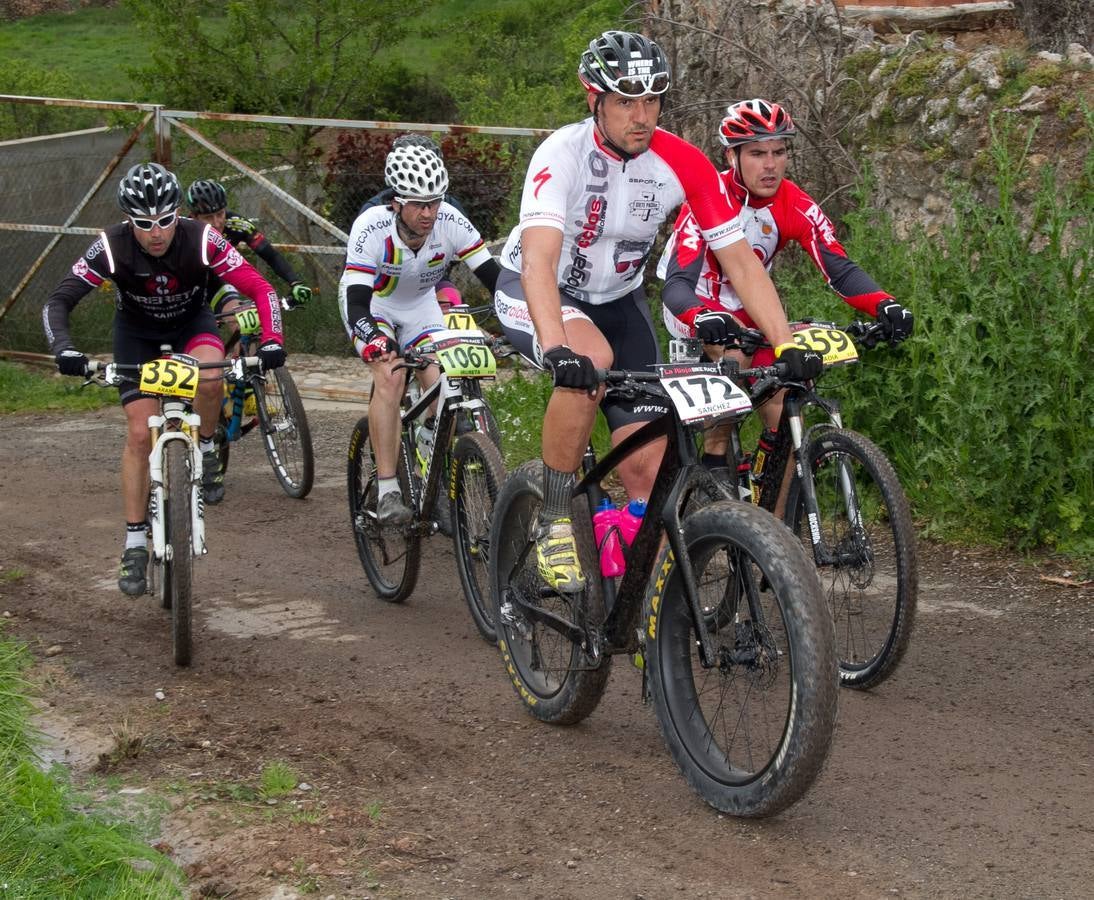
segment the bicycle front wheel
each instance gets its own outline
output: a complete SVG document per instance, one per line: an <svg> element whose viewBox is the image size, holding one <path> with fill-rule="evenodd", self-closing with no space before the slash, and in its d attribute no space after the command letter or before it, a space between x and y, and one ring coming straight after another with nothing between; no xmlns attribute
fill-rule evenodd
<svg viewBox="0 0 1094 900"><path fill-rule="evenodd" d="M162 578L165 606L170 604L171 612L173 653L175 664L186 667L191 663L192 627L192 504L194 476L189 443L171 439L164 447L164 462L165 484L163 513L166 533L166 558L163 565Z"/></svg>
<svg viewBox="0 0 1094 900"><path fill-rule="evenodd" d="M497 640L510 681L527 711L538 720L565 726L583 720L596 708L604 692L610 671L611 657L591 658L579 644L542 620L532 618L521 607L533 607L590 635L604 620L604 606L586 496L575 498L572 514L580 559L588 583L584 591L568 596L548 589L538 571L535 544L535 532L542 503L543 463L534 459L518 468L506 479L496 499L490 538L490 580Z"/></svg>
<svg viewBox="0 0 1094 900"><path fill-rule="evenodd" d="M310 431L302 401L291 374L284 366L274 370L266 376L264 400L260 383L255 382L258 414L267 455L276 477L287 495L297 499L305 498L312 488L314 476L314 457Z"/></svg>
<svg viewBox="0 0 1094 900"><path fill-rule="evenodd" d="M452 452L451 490L453 495L454 526L453 531L456 561L462 588L473 620L483 638L492 643L496 638L493 605L490 600L489 585L490 533L494 504L505 475L504 464L497 447L486 434L474 432L460 435Z"/></svg>
<svg viewBox="0 0 1094 900"><path fill-rule="evenodd" d="M350 514L358 554L368 580L380 599L390 602L401 602L414 590L419 572L421 539L414 526L381 526L377 519L377 471L369 434L369 425L367 415L358 421L351 435L347 477ZM401 445L399 453L397 476L405 502L413 503L405 445Z"/></svg>
<svg viewBox="0 0 1094 900"><path fill-rule="evenodd" d="M812 556L814 536L822 541L817 564L824 592L834 620L841 684L861 690L876 685L893 673L908 647L915 616L918 590L915 538L909 505L896 473L880 449L866 437L853 431L828 428L801 450L812 470L819 512L816 535L811 534L800 483L795 479L787 505L788 522Z"/></svg>
<svg viewBox="0 0 1094 900"><path fill-rule="evenodd" d="M826 759L836 720L838 685L831 619L822 600L816 571L791 533L767 512L736 501L718 501L684 520L685 539L715 657L712 666L705 668L699 659L695 626L678 565L667 547L662 553L657 571L664 575L653 584L647 602L645 659L649 686L661 732L674 760L693 789L712 807L735 816L760 817L775 814L798 800L816 779Z"/></svg>

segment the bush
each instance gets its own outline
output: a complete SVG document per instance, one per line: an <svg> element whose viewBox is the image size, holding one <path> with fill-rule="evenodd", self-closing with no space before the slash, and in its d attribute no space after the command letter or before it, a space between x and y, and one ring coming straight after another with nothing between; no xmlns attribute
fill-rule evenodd
<svg viewBox="0 0 1094 900"><path fill-rule="evenodd" d="M513 161L503 143L479 136L456 135L444 137L439 143L450 179L450 193L456 197L480 233L488 240L500 236L505 226L509 194L513 180ZM328 217L348 232L362 204L386 187L383 175L385 159L397 135L368 132L342 132L337 139L337 145L327 158L327 174L324 184L328 200Z"/></svg>
<svg viewBox="0 0 1094 900"><path fill-rule="evenodd" d="M1088 155L1083 177L1066 179L1049 166L1032 172L1027 155L1035 132L1020 133L1007 119L995 119L989 161L997 204L979 203L965 186L953 186L954 221L935 241L922 234L902 240L882 213L865 209L846 218L853 231L851 256L916 314L916 334L895 352L875 351L845 373L847 422L882 444L896 466L919 517L939 536L1012 541L1023 547L1047 546L1078 556L1094 555L1094 536L1088 510L1094 507L1094 448L1089 439L1089 423L1094 420L1094 382L1091 377L1091 270L1094 265L1094 155ZM791 313L821 315L818 297L823 291L814 272L800 269L781 283L783 293L797 299ZM1027 189L1036 192L1030 221L1023 221L1014 195Z"/></svg>

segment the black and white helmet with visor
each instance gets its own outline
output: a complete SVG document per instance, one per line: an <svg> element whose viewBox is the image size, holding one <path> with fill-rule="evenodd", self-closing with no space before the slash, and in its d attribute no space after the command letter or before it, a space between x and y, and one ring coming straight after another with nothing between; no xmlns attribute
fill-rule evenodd
<svg viewBox="0 0 1094 900"><path fill-rule="evenodd" d="M577 74L587 90L597 94L614 93L633 98L664 94L671 85L671 75L664 52L655 42L639 33L611 30L590 41L588 48L581 56Z"/></svg>

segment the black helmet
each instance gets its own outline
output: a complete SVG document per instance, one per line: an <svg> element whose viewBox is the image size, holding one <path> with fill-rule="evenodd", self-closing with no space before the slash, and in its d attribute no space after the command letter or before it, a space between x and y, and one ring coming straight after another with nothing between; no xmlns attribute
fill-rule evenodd
<svg viewBox="0 0 1094 900"><path fill-rule="evenodd" d="M412 133L408 133L396 137L392 144L391 149L396 149L401 147L416 146L424 148L432 151L440 157L441 151L437 143L426 135Z"/></svg>
<svg viewBox="0 0 1094 900"><path fill-rule="evenodd" d="M611 30L604 33L590 42L588 49L582 55L579 63L578 74L586 89L598 94L617 93L630 97L638 97L651 94L659 95L668 90L671 82L670 72L664 53L655 42L638 33Z"/></svg>
<svg viewBox="0 0 1094 900"><path fill-rule="evenodd" d="M223 186L218 182L211 180L199 180L192 183L187 192L187 201L192 213L199 214L210 214L226 208L227 203L226 192Z"/></svg>
<svg viewBox="0 0 1094 900"><path fill-rule="evenodd" d="M127 215L144 217L155 216L178 209L181 192L177 177L158 163L146 163L133 166L119 182L118 193L118 202L120 207Z"/></svg>

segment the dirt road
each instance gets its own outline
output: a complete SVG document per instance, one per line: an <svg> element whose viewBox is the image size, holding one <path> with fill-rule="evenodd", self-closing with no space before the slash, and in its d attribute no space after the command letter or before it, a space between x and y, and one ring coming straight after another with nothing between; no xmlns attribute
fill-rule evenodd
<svg viewBox="0 0 1094 900"><path fill-rule="evenodd" d="M319 462L315 490L303 503L283 497L253 437L233 449L226 502L208 511L211 556L196 564L195 662L189 671L171 665L167 619L150 598L127 600L115 588L121 517L116 487L122 416L114 409L75 417L17 416L0 419L0 612L10 613L8 631L30 642L39 660L33 674L51 706L43 722L62 739L55 751L83 777L104 751L92 788L105 803L138 802L158 816L163 848L186 868L195 896L434 898L1089 897L1094 872L1094 592L1040 580L1065 574L995 557L922 546L921 614L909 653L895 677L871 693L841 692L838 732L827 769L804 801L769 822L740 822L715 814L690 792L664 749L651 711L641 706L639 673L620 661L601 707L579 727L555 730L528 719L513 696L494 649L477 637L460 593L449 544L439 536L428 542L419 590L405 606L381 604L369 591L353 547L344 497L344 450L354 412L312 413ZM264 768L276 760L287 764L307 785L271 803L256 794Z"/></svg>

